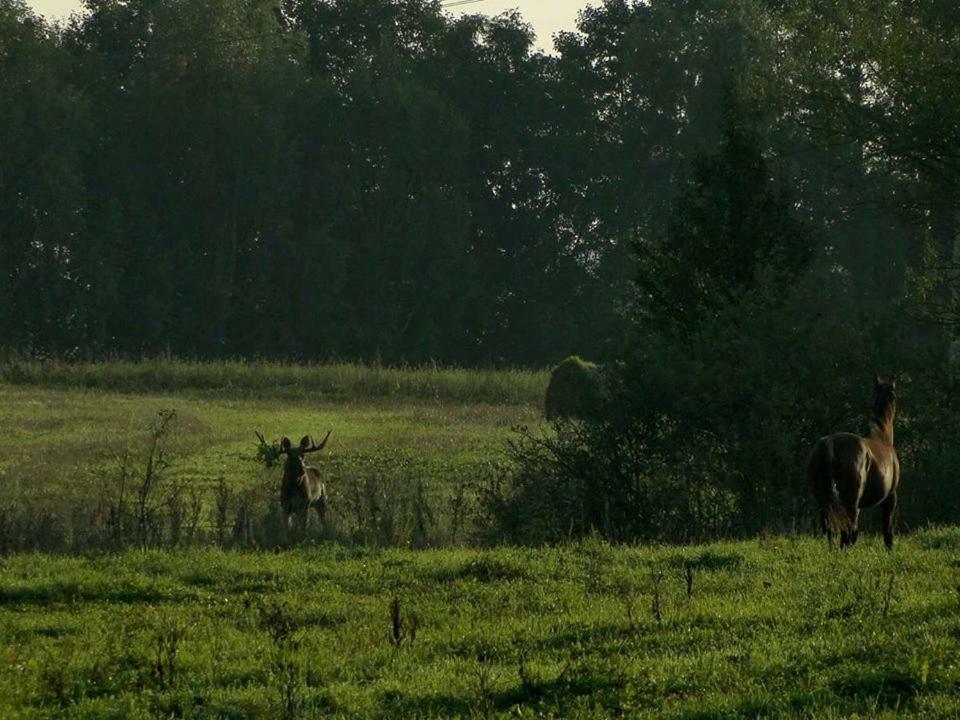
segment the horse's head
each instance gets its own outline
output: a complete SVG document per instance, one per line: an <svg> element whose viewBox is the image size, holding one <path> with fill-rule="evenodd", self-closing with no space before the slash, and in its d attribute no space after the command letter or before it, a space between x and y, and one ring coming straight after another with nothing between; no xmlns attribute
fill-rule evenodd
<svg viewBox="0 0 960 720"><path fill-rule="evenodd" d="M887 419L892 420L896 410L896 384L895 380L883 381L879 376L875 376L874 393L874 412L876 417L880 419Z"/></svg>

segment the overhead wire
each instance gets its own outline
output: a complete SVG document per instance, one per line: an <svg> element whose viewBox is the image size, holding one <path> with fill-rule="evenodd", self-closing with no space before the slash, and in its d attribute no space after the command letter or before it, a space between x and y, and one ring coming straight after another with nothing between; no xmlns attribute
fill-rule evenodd
<svg viewBox="0 0 960 720"><path fill-rule="evenodd" d="M460 6L473 4L486 1L484 0L453 0L449 2L441 3L441 8L447 8L456 7Z"/></svg>

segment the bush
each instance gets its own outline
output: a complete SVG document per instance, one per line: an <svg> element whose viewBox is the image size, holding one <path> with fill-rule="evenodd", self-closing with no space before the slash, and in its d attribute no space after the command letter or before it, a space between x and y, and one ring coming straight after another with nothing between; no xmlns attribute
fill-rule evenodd
<svg viewBox="0 0 960 720"><path fill-rule="evenodd" d="M602 368L598 365L571 355L553 369L547 389L545 403L545 414L547 419L551 421L561 418L577 418L588 419L602 416L604 389Z"/></svg>
<svg viewBox="0 0 960 720"><path fill-rule="evenodd" d="M845 278L814 273L789 288L767 283L698 323L691 332L677 335L652 330L637 336L633 352L608 372L603 416L579 423L555 422L556 434L522 431L512 444L513 471L488 500L497 535L532 544L597 532L612 540L698 540L730 535L751 535L764 530L815 530L815 513L805 474L806 459L817 438L828 433L863 430L869 417L873 375L896 368L901 400L896 423L896 442L903 469L902 528L958 520L960 492L954 480L958 454L953 440L960 431L960 416L952 400L944 334L902 322L902 311L894 306L858 306L856 295L844 292ZM878 512L866 511L862 523L869 528Z"/></svg>
<svg viewBox="0 0 960 720"><path fill-rule="evenodd" d="M558 422L556 435L523 429L510 447L513 470L484 497L491 520L491 536L494 540L534 545L598 534L612 541L658 540L667 541L694 541L734 534L737 505L732 494L706 480L708 468L688 466L686 474L674 472L666 458L650 452L656 441L657 429L636 425L629 431L606 422Z"/></svg>

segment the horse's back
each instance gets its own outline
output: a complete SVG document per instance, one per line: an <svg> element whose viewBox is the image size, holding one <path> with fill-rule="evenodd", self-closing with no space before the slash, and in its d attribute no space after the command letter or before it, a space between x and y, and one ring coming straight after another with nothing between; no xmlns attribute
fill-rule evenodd
<svg viewBox="0 0 960 720"><path fill-rule="evenodd" d="M821 437L815 445L808 462L808 471L812 473L816 471L822 463L829 463L835 466L853 463L857 464L863 461L865 454L865 450L862 437L853 433L841 432Z"/></svg>

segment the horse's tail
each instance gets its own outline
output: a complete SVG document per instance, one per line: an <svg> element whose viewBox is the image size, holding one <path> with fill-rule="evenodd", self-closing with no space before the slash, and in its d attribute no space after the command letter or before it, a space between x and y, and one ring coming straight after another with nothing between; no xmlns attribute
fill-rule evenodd
<svg viewBox="0 0 960 720"><path fill-rule="evenodd" d="M816 499L822 513L825 525L824 531L841 532L851 530L854 526L854 521L840 496L834 471L834 443L830 437L823 437L816 445L811 455L808 467L808 476Z"/></svg>

